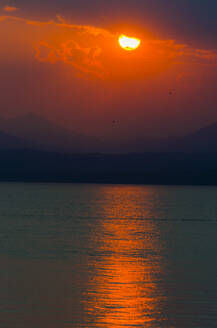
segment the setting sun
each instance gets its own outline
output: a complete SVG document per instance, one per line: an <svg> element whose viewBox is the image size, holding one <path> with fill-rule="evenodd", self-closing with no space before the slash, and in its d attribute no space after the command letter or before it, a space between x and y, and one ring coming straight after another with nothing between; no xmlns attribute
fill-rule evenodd
<svg viewBox="0 0 217 328"><path fill-rule="evenodd" d="M119 38L119 43L122 48L128 51L134 50L139 47L139 46L141 42L140 40L136 38L130 37L123 35L122 34Z"/></svg>

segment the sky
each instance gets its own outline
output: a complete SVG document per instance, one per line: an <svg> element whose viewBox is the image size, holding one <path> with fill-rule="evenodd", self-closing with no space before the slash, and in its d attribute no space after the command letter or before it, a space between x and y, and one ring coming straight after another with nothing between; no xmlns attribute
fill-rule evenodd
<svg viewBox="0 0 217 328"><path fill-rule="evenodd" d="M183 135L217 120L217 95L216 91L217 79L217 4L216 0L127 0L111 1L95 0L90 1L48 0L38 1L28 0L12 1L0 0L0 70L1 74L0 85L1 94L0 101L0 115L6 117L18 116L30 112L38 113L74 131L97 136L110 136L114 138L131 137L154 137L176 135ZM118 40L120 33L141 39L141 46L133 52L126 51L119 46ZM114 128L112 121L118 121L118 127Z"/></svg>

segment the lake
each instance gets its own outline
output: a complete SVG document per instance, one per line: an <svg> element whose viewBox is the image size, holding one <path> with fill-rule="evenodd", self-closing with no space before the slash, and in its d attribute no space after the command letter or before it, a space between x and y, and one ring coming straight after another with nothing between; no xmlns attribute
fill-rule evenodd
<svg viewBox="0 0 217 328"><path fill-rule="evenodd" d="M0 328L78 328L82 327L111 328L151 327L184 328L202 328L217 327L217 187L109 185L79 184L42 184L0 183Z"/></svg>

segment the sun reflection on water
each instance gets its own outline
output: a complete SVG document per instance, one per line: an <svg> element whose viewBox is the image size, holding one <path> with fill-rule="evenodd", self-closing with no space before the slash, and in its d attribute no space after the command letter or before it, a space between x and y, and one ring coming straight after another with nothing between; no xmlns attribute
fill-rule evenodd
<svg viewBox="0 0 217 328"><path fill-rule="evenodd" d="M153 220L141 220L141 218L134 218L140 209L139 206L143 206L143 214L144 214L144 206L139 201L139 197L132 197L133 189L129 186L129 190L116 188L112 189L113 194L107 195L108 203L104 202L103 213L103 217L108 218L98 221L92 235L93 242L96 248L96 257L93 256L90 261L90 265L94 273L89 283L86 308L89 315L89 322L88 326L118 328L125 327L151 327L152 321L156 321L159 315L159 304L162 298L161 292L158 288L158 281L162 266L159 254L160 245L159 240L159 232ZM146 209L149 213L150 208Z"/></svg>

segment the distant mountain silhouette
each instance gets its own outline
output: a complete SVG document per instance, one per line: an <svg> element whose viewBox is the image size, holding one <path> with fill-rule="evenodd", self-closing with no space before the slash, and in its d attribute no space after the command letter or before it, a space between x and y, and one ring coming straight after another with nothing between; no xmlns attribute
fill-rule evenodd
<svg viewBox="0 0 217 328"><path fill-rule="evenodd" d="M21 149L34 148L34 144L25 139L10 135L4 132L0 131L0 148L1 150L6 149Z"/></svg>
<svg viewBox="0 0 217 328"><path fill-rule="evenodd" d="M217 123L214 123L193 132L183 137L172 137L155 139L145 140L143 142L143 149L142 146L142 141L137 141L137 144L135 145L135 149L138 148L144 152L187 152L187 153L191 152L195 153L196 152L217 152Z"/></svg>
<svg viewBox="0 0 217 328"><path fill-rule="evenodd" d="M49 150L53 151L66 152L87 152L96 151L96 149L99 145L97 138L74 133L57 124L56 124L37 114L30 113L25 115L19 116L14 118L6 119L0 118L0 130L8 134L13 135L23 140L27 140L27 143L32 146L33 149Z"/></svg>
<svg viewBox="0 0 217 328"><path fill-rule="evenodd" d="M0 119L0 181L42 181L96 183L125 183L148 184L179 184L202 185L217 185L217 123L210 125L181 138L176 137L149 140L137 139L117 142L115 152L120 150L126 154L102 154L110 149L114 149L112 145L100 143L98 139L74 133L37 115L30 114L11 119ZM101 153L93 150L101 148Z"/></svg>
<svg viewBox="0 0 217 328"><path fill-rule="evenodd" d="M217 123L214 123L193 132L183 137L174 137L176 136L166 138L162 138L146 140L138 140L134 141L135 145L135 151L150 152L171 152L202 153L208 153L217 152ZM130 150L132 151L133 146Z"/></svg>
<svg viewBox="0 0 217 328"><path fill-rule="evenodd" d="M203 128L181 138L176 137L160 138L155 139L135 138L131 136L125 139L109 140L108 138L103 141L98 138L76 133L65 128L39 115L30 113L28 114L9 119L0 118L0 149L28 149L60 152L75 153L95 153L97 152L104 153L155 152L163 153L174 152L184 152L188 153L203 152L217 152L217 123L215 123Z"/></svg>
<svg viewBox="0 0 217 328"><path fill-rule="evenodd" d="M188 135L183 138L178 139L176 142L176 146L175 148L180 151L191 152L217 152L217 123L216 123L209 125L198 130Z"/></svg>

